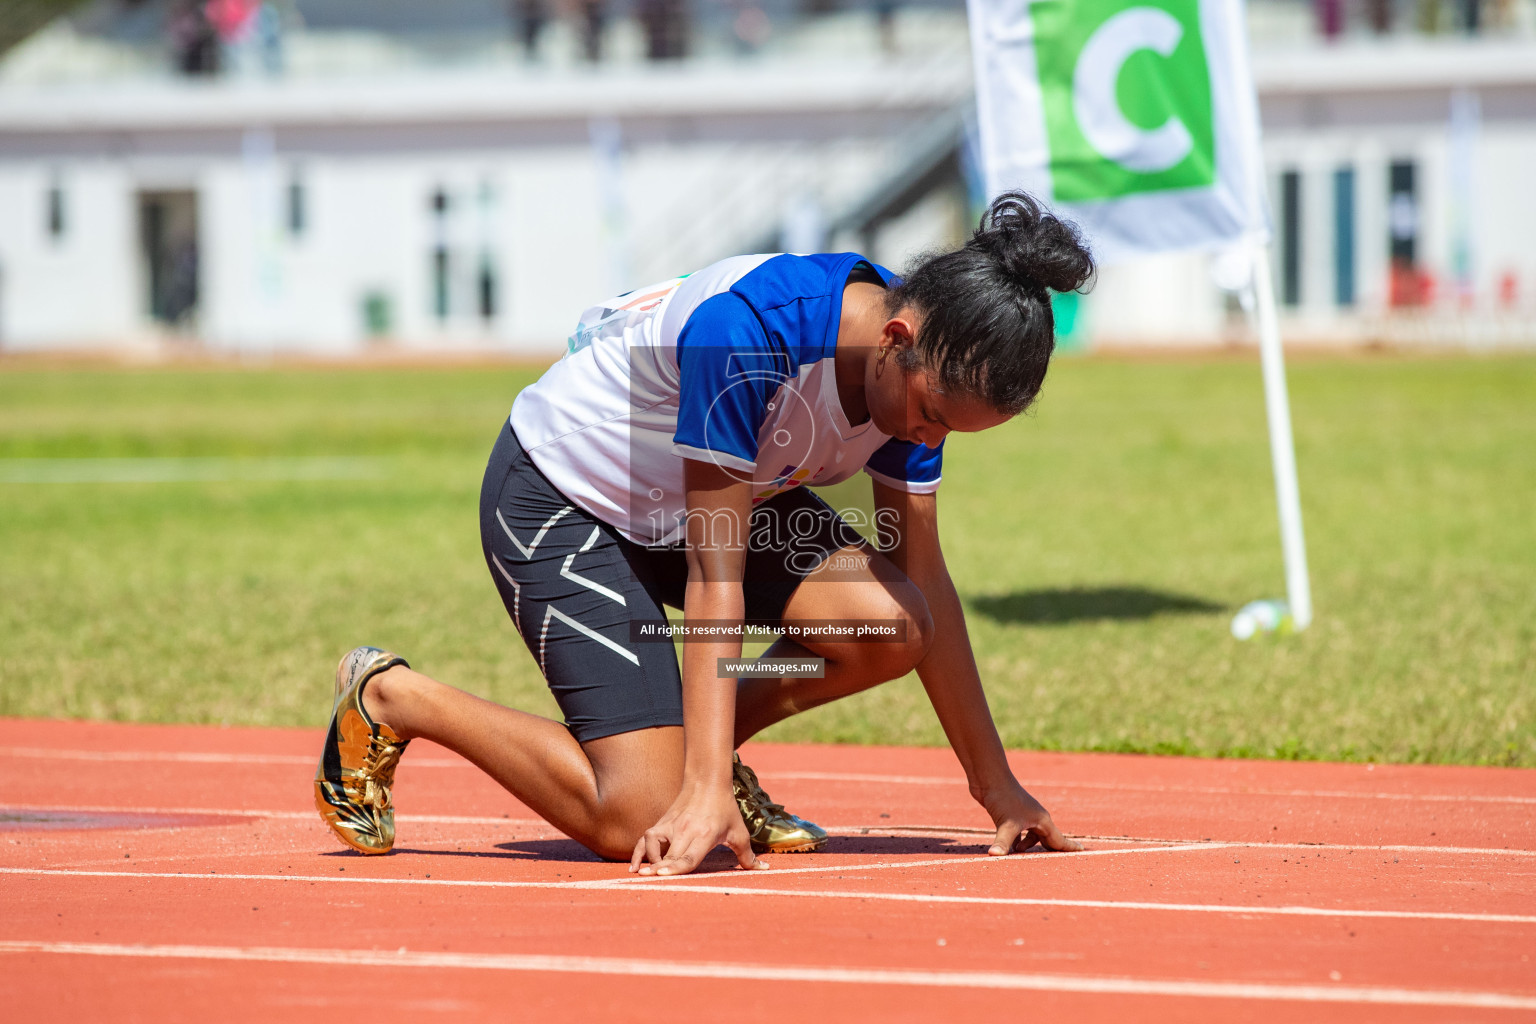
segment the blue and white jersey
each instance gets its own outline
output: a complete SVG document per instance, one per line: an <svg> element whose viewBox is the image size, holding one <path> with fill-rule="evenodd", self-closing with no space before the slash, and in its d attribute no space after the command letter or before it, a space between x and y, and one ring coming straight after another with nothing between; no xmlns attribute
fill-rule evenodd
<svg viewBox="0 0 1536 1024"><path fill-rule="evenodd" d="M585 312L565 356L514 400L510 424L536 467L576 505L638 544L655 545L681 542L685 511L684 460L711 461L750 483L755 505L792 486L836 484L860 470L897 489L927 494L939 486L942 451L882 435L870 421L850 426L837 392L833 361L847 277L863 257L849 253L830 255L751 255L723 260L697 273L627 293ZM888 285L895 278L888 270L873 268Z"/></svg>

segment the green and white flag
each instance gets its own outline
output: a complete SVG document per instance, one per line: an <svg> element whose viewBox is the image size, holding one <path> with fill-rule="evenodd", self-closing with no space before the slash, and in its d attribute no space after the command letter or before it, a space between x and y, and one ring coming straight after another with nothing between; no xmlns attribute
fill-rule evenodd
<svg viewBox="0 0 1536 1024"><path fill-rule="evenodd" d="M989 195L1017 187L1033 193L1081 225L1102 264L1162 251L1222 246L1241 239L1267 240L1268 224L1259 183L1257 106L1248 59L1241 0L968 0L975 65L982 162Z"/></svg>

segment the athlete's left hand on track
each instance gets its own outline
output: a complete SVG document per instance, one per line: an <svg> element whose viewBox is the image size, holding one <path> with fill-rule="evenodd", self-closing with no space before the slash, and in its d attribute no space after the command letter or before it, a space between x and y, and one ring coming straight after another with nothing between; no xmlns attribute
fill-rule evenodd
<svg viewBox="0 0 1536 1024"><path fill-rule="evenodd" d="M989 793L981 800L997 827L996 837L988 853L997 857L1013 852L1024 852L1038 845L1049 850L1064 852L1075 852L1084 849L1080 843L1063 835L1055 825L1046 809L1016 782L1010 787L1005 787L1002 792Z"/></svg>
<svg viewBox="0 0 1536 1024"><path fill-rule="evenodd" d="M750 838L730 788L701 787L691 789L686 787L661 819L643 834L635 846L630 865L631 873L666 875L685 874L694 870L708 853L721 844L728 846L736 856L740 867L749 869L768 868L767 862L758 859L751 848Z"/></svg>

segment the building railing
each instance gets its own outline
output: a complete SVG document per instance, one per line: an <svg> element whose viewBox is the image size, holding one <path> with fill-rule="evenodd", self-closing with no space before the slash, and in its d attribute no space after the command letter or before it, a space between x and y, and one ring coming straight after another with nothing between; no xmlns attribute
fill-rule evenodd
<svg viewBox="0 0 1536 1024"><path fill-rule="evenodd" d="M965 0L506 0L499 6L455 0L418 4L376 4L363 0L100 0L58 20L0 57L0 79L89 79L152 75L263 77L485 66L572 71L603 66L801 58L834 62L922 56L939 38L965 40ZM1536 0L1252 0L1249 5L1250 34L1255 48L1313 45L1346 38L1442 36L1536 37Z"/></svg>

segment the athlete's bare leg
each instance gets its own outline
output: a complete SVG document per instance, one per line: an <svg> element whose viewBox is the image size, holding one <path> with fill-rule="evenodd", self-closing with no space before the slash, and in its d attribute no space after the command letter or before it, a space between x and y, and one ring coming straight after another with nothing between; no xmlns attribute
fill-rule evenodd
<svg viewBox="0 0 1536 1024"><path fill-rule="evenodd" d="M882 555L866 545L843 548L831 556L794 591L784 610L785 619L813 622L832 620L860 622L896 622L903 635L898 641L792 641L780 638L762 656L776 658L822 657L826 661L824 678L744 678L738 683L735 742L739 745L766 727L798 713L905 675L921 661L932 639L933 627L927 604L918 588Z"/></svg>
<svg viewBox="0 0 1536 1024"><path fill-rule="evenodd" d="M370 718L388 725L404 739L425 738L460 753L555 827L600 855L614 860L628 860L640 835L664 815L681 788L684 730L675 726L646 728L579 744L563 724L488 701L398 665L369 680L362 699ZM903 621L905 638L898 642L776 642L767 653L774 657L825 657L827 674L821 679L746 678L738 683L736 740L738 744L779 720L905 674L921 660L931 639L932 625L923 596L896 568L871 548L853 547L841 550L797 588L787 604L784 617L799 620Z"/></svg>
<svg viewBox="0 0 1536 1024"><path fill-rule="evenodd" d="M628 860L640 835L663 816L682 786L683 729L675 726L639 729L579 744L563 724L496 704L439 682L404 666L396 666L370 680L362 693L365 710L375 721L387 724L404 739L425 738L454 750L476 765L552 825L601 856L615 860Z"/></svg>

